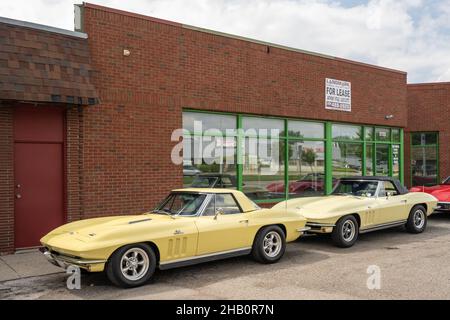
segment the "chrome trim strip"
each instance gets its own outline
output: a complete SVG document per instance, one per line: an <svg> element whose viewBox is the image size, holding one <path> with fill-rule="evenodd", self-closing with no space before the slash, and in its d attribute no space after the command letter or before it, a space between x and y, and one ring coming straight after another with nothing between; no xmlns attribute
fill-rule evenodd
<svg viewBox="0 0 450 320"><path fill-rule="evenodd" d="M319 223L310 222L306 223L306 226L309 227L335 227L335 224L331 224Z"/></svg>
<svg viewBox="0 0 450 320"><path fill-rule="evenodd" d="M188 261L196 260L213 257L217 256L222 255L237 253L244 251L252 250L251 249L251 247L247 247L245 248L235 249L226 251L218 252L210 254L206 254L204 255L191 257L172 260L164 262L160 262L160 266L164 266L166 265L178 263Z"/></svg>
<svg viewBox="0 0 450 320"><path fill-rule="evenodd" d="M64 256L56 256L50 252L49 251L45 251L46 252L43 252L44 256L53 264L57 266L64 267L63 265L74 265L82 267L85 267L89 265L95 264L106 263L107 260L81 260Z"/></svg>
<svg viewBox="0 0 450 320"><path fill-rule="evenodd" d="M305 232L311 230L311 227L303 227L305 228L300 228L295 231L299 232Z"/></svg>
<svg viewBox="0 0 450 320"><path fill-rule="evenodd" d="M377 225L367 228L363 229L359 229L361 234L379 230L385 229L398 226L404 225L407 221L408 220L403 220L399 221Z"/></svg>

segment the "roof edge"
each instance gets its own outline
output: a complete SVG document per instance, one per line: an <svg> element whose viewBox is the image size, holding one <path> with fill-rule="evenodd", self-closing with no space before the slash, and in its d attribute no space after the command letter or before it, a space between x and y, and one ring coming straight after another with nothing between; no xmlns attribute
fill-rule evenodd
<svg viewBox="0 0 450 320"><path fill-rule="evenodd" d="M415 87L432 86L450 86L450 82L432 82L428 83L417 83L407 84L408 87Z"/></svg>
<svg viewBox="0 0 450 320"><path fill-rule="evenodd" d="M0 17L0 23L27 28L43 31L53 33L84 39L88 39L88 35L85 33L59 28L49 26L30 22L12 19L4 17Z"/></svg>
<svg viewBox="0 0 450 320"><path fill-rule="evenodd" d="M184 24L177 22L157 18L145 15L99 5L86 2L82 2L85 8L90 8L127 16L141 19L183 28L205 33L211 34L233 39L249 42L262 45L280 49L328 59L340 62L347 63L359 66L367 67L383 71L405 75L407 75L407 72L375 65L367 63L350 60L329 55L314 52L291 47L255 39L237 35L222 32L195 26Z"/></svg>

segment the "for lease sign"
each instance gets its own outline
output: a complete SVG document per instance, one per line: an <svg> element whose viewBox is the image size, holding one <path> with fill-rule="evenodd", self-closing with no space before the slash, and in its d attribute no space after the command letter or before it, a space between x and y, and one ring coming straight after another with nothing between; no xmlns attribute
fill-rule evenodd
<svg viewBox="0 0 450 320"><path fill-rule="evenodd" d="M351 112L351 84L350 82L333 79L326 78L325 91L326 100L325 103L325 107L326 109L342 111Z"/></svg>

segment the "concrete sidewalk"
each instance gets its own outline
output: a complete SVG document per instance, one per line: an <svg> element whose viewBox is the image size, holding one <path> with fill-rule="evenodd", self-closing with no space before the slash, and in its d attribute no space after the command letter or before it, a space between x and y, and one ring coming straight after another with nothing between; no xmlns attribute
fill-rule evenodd
<svg viewBox="0 0 450 320"><path fill-rule="evenodd" d="M39 276L63 272L63 270L49 263L43 255L37 249L24 252L20 252L12 255L0 256L0 282L1 282L23 278Z"/></svg>

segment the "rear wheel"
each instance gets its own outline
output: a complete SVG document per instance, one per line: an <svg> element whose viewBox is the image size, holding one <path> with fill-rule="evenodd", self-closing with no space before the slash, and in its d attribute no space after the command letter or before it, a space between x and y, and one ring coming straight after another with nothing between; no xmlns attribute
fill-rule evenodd
<svg viewBox="0 0 450 320"><path fill-rule="evenodd" d="M268 264L274 263L279 261L283 256L285 251L286 245L285 235L281 228L277 226L268 226L260 230L255 238L252 250L252 255L255 260L261 263Z"/></svg>
<svg viewBox="0 0 450 320"><path fill-rule="evenodd" d="M351 215L343 217L339 219L336 225L333 229L331 236L333 242L337 247L346 248L353 246L356 241L358 237L359 231L359 226L357 221L355 217Z"/></svg>
<svg viewBox="0 0 450 320"><path fill-rule="evenodd" d="M426 229L427 223L427 216L425 207L421 205L416 205L418 206L414 206L411 210L407 221L406 228L408 232L416 234L421 233Z"/></svg>
<svg viewBox="0 0 450 320"><path fill-rule="evenodd" d="M106 271L107 275L111 282L118 286L125 288L130 288L140 286L146 283L153 275L156 269L157 261L154 251L147 244L134 244L125 246L119 249L112 255L107 264Z"/></svg>

